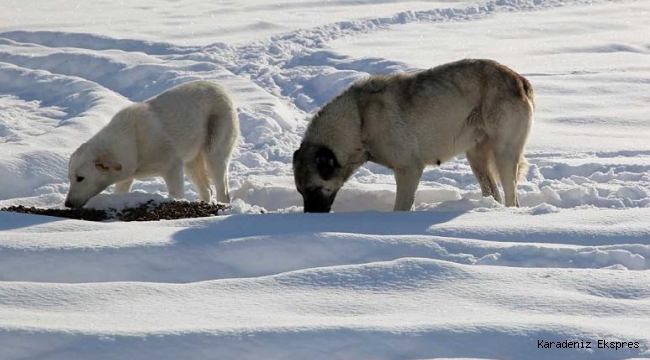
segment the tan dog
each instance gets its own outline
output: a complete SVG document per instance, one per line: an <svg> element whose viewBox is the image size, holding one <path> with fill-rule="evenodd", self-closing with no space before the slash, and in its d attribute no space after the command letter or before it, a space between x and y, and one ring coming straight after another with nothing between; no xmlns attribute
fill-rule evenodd
<svg viewBox="0 0 650 360"><path fill-rule="evenodd" d="M297 189L303 196L305 212L329 212L338 191L355 170L368 160L388 167L394 171L397 188L394 210L411 210L420 178L426 165L438 165L465 151L470 165L481 187L483 196L493 196L497 201L501 200L496 180L502 181L506 206L519 206L516 188L519 179L526 175L528 164L522 154L534 117L533 87L526 79L509 68L494 61L467 59L443 65L413 74L378 75L354 84L323 107L314 117L308 127L300 147L293 155L294 176Z"/></svg>
<svg viewBox="0 0 650 360"><path fill-rule="evenodd" d="M228 169L231 155L239 137L239 120L234 106L223 87L207 81L194 81L174 87L142 103L133 104L118 112L110 123L74 152L69 163L70 188L64 206L77 208L112 184L116 184L116 193L129 193L134 178L162 176L165 180L170 197L181 199L184 195L184 168L188 171L199 192L201 200L207 202L211 200L209 173L215 185L217 202L229 202L228 189Z"/></svg>

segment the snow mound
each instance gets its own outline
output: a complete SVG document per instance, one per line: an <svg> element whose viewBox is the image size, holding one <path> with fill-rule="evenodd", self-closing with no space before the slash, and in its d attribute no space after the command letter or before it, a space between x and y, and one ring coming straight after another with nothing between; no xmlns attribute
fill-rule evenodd
<svg viewBox="0 0 650 360"><path fill-rule="evenodd" d="M0 359L307 359L598 359L646 358L650 357L650 150L647 109L649 4L637 1L573 0L421 1L346 0L338 1L156 2L152 0L119 3L32 0L30 7L0 4L0 205L61 206L68 188L67 161L74 149L104 126L118 109L187 81L204 79L221 83L235 98L243 131L230 168L231 207L226 216L140 223L92 222L0 212ZM349 84L370 74L413 71L466 57L496 58L527 77L536 88L536 120L525 155L532 165L519 187L522 209L506 208L482 194L464 156L424 171L413 212L392 213L396 185L390 169L369 163L358 170L340 192L332 214L302 214L302 200L293 183L292 156L313 113ZM91 207L121 209L147 200L167 201L167 190L161 178L136 180L132 194L114 195L111 187L88 203ZM591 341L591 349L539 349L539 341ZM598 348L599 341L627 341L636 346L620 349ZM198 200L195 187L186 179L187 201Z"/></svg>

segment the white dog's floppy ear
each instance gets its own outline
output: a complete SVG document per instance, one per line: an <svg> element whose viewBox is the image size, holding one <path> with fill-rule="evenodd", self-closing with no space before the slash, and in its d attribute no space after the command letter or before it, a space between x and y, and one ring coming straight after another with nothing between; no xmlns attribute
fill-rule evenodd
<svg viewBox="0 0 650 360"><path fill-rule="evenodd" d="M123 165L111 159L110 155L106 154L102 154L96 158L94 162L95 168L100 171L104 172L113 171L121 171Z"/></svg>

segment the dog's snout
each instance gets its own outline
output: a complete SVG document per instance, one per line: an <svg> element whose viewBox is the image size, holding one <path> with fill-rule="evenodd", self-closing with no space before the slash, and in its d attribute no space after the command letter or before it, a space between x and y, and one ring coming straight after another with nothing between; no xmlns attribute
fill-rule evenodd
<svg viewBox="0 0 650 360"><path fill-rule="evenodd" d="M323 196L320 192L308 192L304 199L304 213L327 213L331 211L331 206L334 200L334 195L327 197Z"/></svg>
<svg viewBox="0 0 650 360"><path fill-rule="evenodd" d="M323 205L319 204L317 205L309 204L305 204L304 208L304 212L307 213L328 213L331 211L331 207L327 205Z"/></svg>
<svg viewBox="0 0 650 360"><path fill-rule="evenodd" d="M73 208L74 207L71 201L70 200L66 200L64 204L65 206L65 207L69 208Z"/></svg>

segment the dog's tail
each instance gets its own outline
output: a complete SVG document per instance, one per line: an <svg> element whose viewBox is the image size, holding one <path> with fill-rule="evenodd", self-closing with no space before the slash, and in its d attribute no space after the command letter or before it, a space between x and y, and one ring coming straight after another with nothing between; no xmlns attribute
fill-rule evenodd
<svg viewBox="0 0 650 360"><path fill-rule="evenodd" d="M534 90L532 84L524 77L518 74L516 74L515 80L518 94L524 101L528 101L532 104L533 108L535 107L534 98Z"/></svg>

